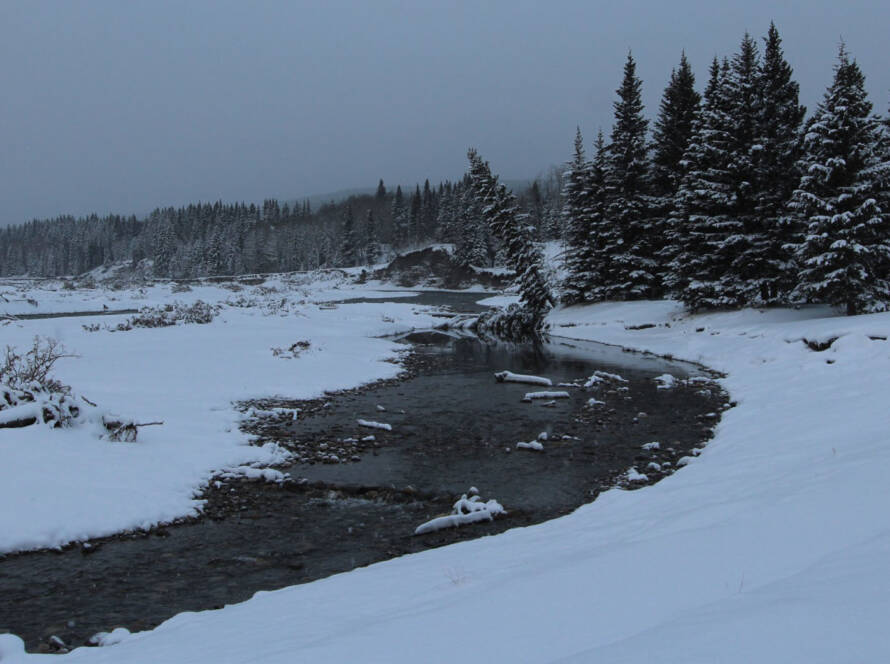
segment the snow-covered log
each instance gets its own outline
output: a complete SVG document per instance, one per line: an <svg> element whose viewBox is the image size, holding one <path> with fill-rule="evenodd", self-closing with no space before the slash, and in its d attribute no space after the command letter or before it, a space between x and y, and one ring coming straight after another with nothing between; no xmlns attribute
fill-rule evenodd
<svg viewBox="0 0 890 664"><path fill-rule="evenodd" d="M533 451L543 451L544 447L541 442L535 441L528 442L519 442L515 445L517 449L525 449Z"/></svg>
<svg viewBox="0 0 890 664"><path fill-rule="evenodd" d="M389 431L393 430L391 424L361 419L358 419L357 422L359 426Z"/></svg>
<svg viewBox="0 0 890 664"><path fill-rule="evenodd" d="M135 442L137 438L139 428L147 426L159 426L165 423L161 421L142 423L138 423L133 421L123 420L109 419L103 416L102 421L103 426L107 432L108 440L115 442Z"/></svg>
<svg viewBox="0 0 890 664"><path fill-rule="evenodd" d="M552 399L570 398L569 392L565 391L540 391L534 392L526 393L523 400Z"/></svg>
<svg viewBox="0 0 890 664"><path fill-rule="evenodd" d="M454 504L452 514L435 518L422 524L415 529L415 535L418 535L486 520L491 521L496 515L507 514L502 505L493 499L483 503L478 495L473 495L468 498L464 493L459 500Z"/></svg>
<svg viewBox="0 0 890 664"><path fill-rule="evenodd" d="M495 378L498 382L510 382L548 386L552 386L552 381L548 378L529 375L516 374L509 371L503 371L494 374Z"/></svg>

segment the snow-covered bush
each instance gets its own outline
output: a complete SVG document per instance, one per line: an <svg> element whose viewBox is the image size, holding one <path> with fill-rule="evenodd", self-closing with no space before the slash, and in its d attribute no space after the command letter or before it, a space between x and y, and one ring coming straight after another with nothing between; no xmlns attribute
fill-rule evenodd
<svg viewBox="0 0 890 664"><path fill-rule="evenodd" d="M126 322L118 325L115 331L127 331L135 327L154 328L171 326L181 324L206 324L211 322L219 312L219 306L207 303L201 300L197 301L190 305L179 302L153 307L142 307L137 315L133 316Z"/></svg>
<svg viewBox="0 0 890 664"><path fill-rule="evenodd" d="M0 363L0 383L12 389L32 388L36 384L38 389L53 392L67 392L68 388L49 376L55 362L64 357L72 357L56 339L35 336L30 350L21 353L14 347L6 346L4 357Z"/></svg>
<svg viewBox="0 0 890 664"><path fill-rule="evenodd" d="M23 353L8 345L0 366L0 428L12 428L28 426L39 423L48 424L54 427L67 426L81 414L81 406L70 393L70 388L49 375L55 363L62 357L72 357L56 339L35 336L30 350Z"/></svg>
<svg viewBox="0 0 890 664"><path fill-rule="evenodd" d="M0 367L0 429L25 427L42 424L55 428L72 426L79 422L93 421L100 426L101 435L112 441L135 442L139 427L148 424L138 424L132 420L100 415L96 405L84 397L73 394L71 388L49 375L53 367L60 358L73 357L56 339L34 337L31 349L23 353L8 345ZM91 411L93 416L88 416L87 411Z"/></svg>
<svg viewBox="0 0 890 664"><path fill-rule="evenodd" d="M0 384L0 428L15 428L29 426L35 424L46 424L55 428L69 425L81 415L81 407L68 392L52 391L35 382L29 389L13 388L8 385Z"/></svg>

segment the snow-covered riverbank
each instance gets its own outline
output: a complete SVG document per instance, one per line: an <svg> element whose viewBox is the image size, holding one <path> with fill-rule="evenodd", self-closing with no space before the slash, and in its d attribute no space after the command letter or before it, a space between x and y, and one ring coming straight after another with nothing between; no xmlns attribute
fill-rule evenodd
<svg viewBox="0 0 890 664"><path fill-rule="evenodd" d="M171 293L168 285L133 292L34 290L26 293L38 303L37 310L95 310L112 297L144 306L180 301L239 302L238 306L224 306L213 323L113 332L103 329L127 319L123 316L12 321L0 327L0 345L29 348L34 335L55 338L77 357L60 360L54 375L105 410L141 422L163 420L165 425L141 429L137 444L108 442L89 425L51 431L42 426L0 430L0 553L58 545L193 515L200 504L195 494L214 473L249 466L260 467L281 461L285 453L274 445L252 446L238 428L239 415L232 401L279 395L302 399L396 375L399 345L376 337L431 324L434 319L409 304L357 304L331 309L311 303L348 296L375 296L367 289L330 289L324 283L308 302L304 293L279 285L274 293L247 289L237 294L218 286L204 286L185 293ZM288 348L300 340L309 346L297 355L273 351ZM84 324L101 326L98 331L86 331ZM250 307L235 298L251 299Z"/></svg>
<svg viewBox="0 0 890 664"><path fill-rule="evenodd" d="M113 647L74 650L63 661L90 662L314 662L620 662L883 661L890 658L890 636L884 627L890 612L890 521L885 509L890 499L890 420L886 406L890 376L890 313L844 319L822 309L747 311L684 318L676 303L659 302L597 305L558 311L550 317L554 334L596 340L702 362L727 373L724 385L739 405L724 414L712 443L679 473L638 491L612 490L568 516L540 525L402 558L304 585L257 595L253 600L218 611L179 615L152 631L131 636ZM0 662L31 661L12 636L0 636ZM836 338L825 352L814 352L803 340L824 344ZM369 313L362 328L374 328Z"/></svg>

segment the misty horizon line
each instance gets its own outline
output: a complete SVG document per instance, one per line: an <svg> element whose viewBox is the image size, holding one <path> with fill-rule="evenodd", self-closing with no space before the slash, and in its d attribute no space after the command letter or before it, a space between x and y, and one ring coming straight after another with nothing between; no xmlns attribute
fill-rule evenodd
<svg viewBox="0 0 890 664"><path fill-rule="evenodd" d="M423 181L429 181L432 187L433 183L428 177L411 184L397 183L392 186L386 183L386 179L378 178L378 183L371 186L345 187L326 192L300 196L290 196L284 197L270 196L264 197L260 200L236 199L219 197L203 199L199 198L172 204L157 204L147 210L133 211L107 210L101 213L96 209L86 212L60 212L51 216L31 216L22 221L11 221L3 224L0 228L20 226L33 222L53 221L64 218L77 218L102 217L116 215L122 217L134 217L138 220L143 220L156 210L185 207L193 205L222 203L228 205L240 204L261 206L264 201L269 200L279 201L284 204L307 203L314 209L327 204L342 202L352 196L373 195L382 179L388 194L395 192L399 186L406 195L413 193L415 187L422 187ZM511 189L517 186L528 186L535 181L543 178L558 166L554 164L542 170L534 177L499 178L501 182ZM453 179L446 178L434 183L437 187L440 183L460 181L464 176L465 172Z"/></svg>

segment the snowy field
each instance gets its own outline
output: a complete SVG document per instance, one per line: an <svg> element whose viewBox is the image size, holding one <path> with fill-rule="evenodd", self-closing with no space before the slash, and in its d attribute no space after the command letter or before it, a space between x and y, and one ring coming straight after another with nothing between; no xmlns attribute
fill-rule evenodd
<svg viewBox="0 0 890 664"><path fill-rule="evenodd" d="M28 349L35 335L55 338L78 357L59 360L53 375L107 412L139 422L163 421L165 425L141 428L137 444L115 443L99 439L100 425L51 430L41 426L0 430L0 553L58 545L193 515L200 506L194 495L214 473L233 470L245 473L286 459L284 451L274 445L252 446L238 427L239 415L232 401L259 397L282 396L299 399L320 396L324 390L342 389L398 374L398 345L376 337L430 325L434 319L409 304L317 305L325 300L393 295L324 281L312 293L270 280L261 289L247 287L236 293L219 286L198 286L188 292L172 293L169 284L132 291L64 291L56 281L23 292L0 286L12 306L0 302L0 314L25 304L27 313L96 310L151 306L175 301L225 303L213 323L112 332L103 328L126 320L128 316L74 317L0 322L0 345ZM286 349L299 340L311 345L297 357L273 354L273 348ZM82 325L100 325L99 331L86 331Z"/></svg>
<svg viewBox="0 0 890 664"><path fill-rule="evenodd" d="M216 611L180 614L150 632L121 636L118 645L72 651L62 661L99 663L214 662L610 662L890 662L890 482L890 340L890 314L835 318L827 309L748 311L688 317L671 301L598 305L555 311L550 320L555 334L616 344L701 362L728 374L722 382L738 405L724 414L711 444L685 468L655 485L634 491L612 490L566 517L527 528L404 557L304 585L257 594L252 600ZM0 442L18 467L0 469L4 504L27 510L34 493L60 494L55 511L77 495L78 461L85 452L108 471L92 507L146 492L178 496L166 510L188 507L188 490L214 467L267 459L273 452L244 447L226 404L234 397L273 392L316 394L324 388L393 374L396 368L379 362L393 352L391 344L362 336L424 321L407 306L385 305L392 323L382 321L380 304L326 311L307 307L286 317L264 317L259 312L225 312L213 329L214 347L189 338L190 328L87 335L54 320L12 329L23 343L36 332L57 334L84 358L67 362L58 373L90 397L145 418L165 415L169 424L148 433L137 446L115 446L75 434ZM291 363L273 359L267 348L303 336L323 349ZM34 538L50 532L59 540L76 533L52 508L34 512ZM0 662L32 662L42 656L24 654L17 637L0 635ZM180 462L170 463L186 444L200 451ZM824 343L836 338L825 352L813 352L803 340ZM8 522L15 528L31 527L19 515ZM131 464L128 453L148 456ZM194 390L198 370L208 372ZM152 482L172 483L161 491ZM12 542L28 541L19 531Z"/></svg>

